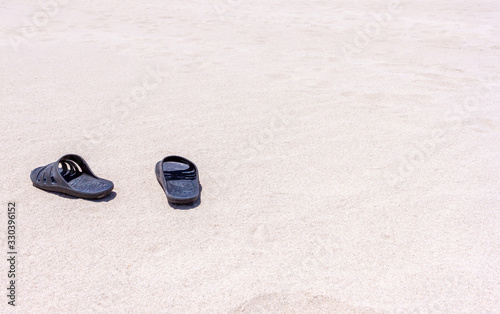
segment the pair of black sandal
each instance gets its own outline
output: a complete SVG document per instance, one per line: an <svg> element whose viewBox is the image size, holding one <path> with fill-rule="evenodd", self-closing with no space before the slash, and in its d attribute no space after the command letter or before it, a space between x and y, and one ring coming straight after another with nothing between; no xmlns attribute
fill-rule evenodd
<svg viewBox="0 0 500 314"><path fill-rule="evenodd" d="M62 157L57 161L42 167L38 167L32 171L30 177L35 187L46 191L63 193L81 198L90 199L96 199L101 198L107 195L113 190L114 186L113 182L96 176L82 157L74 154L70 154ZM194 202L200 197L200 187L197 167L194 163L180 156L167 156L156 164L155 169L156 176L166 195L169 202L179 204L186 204Z"/></svg>

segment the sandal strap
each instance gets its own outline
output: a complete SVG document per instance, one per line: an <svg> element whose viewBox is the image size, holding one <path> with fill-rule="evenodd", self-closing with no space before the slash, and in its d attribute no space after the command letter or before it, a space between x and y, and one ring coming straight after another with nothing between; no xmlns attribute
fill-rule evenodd
<svg viewBox="0 0 500 314"><path fill-rule="evenodd" d="M98 178L92 171L84 159L80 156L73 154L63 155L59 160L42 167L36 175L36 179L39 184L48 185L57 185L66 187L71 188L67 182L74 177L80 174L85 173L91 175L96 178ZM59 167L61 164L61 168Z"/></svg>

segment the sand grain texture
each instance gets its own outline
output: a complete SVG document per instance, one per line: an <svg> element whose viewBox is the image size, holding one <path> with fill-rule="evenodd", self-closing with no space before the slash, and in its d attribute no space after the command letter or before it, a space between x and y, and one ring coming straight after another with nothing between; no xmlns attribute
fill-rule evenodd
<svg viewBox="0 0 500 314"><path fill-rule="evenodd" d="M496 1L403 1L393 8L388 1L77 1L60 1L61 6L42 8L37 0L0 3L0 87L1 129L0 180L2 207L15 200L18 214L18 311L23 312L268 312L460 312L479 313L500 311L500 146L500 4ZM29 179L30 170L58 159L67 152L83 155L96 174L115 182L115 193L97 203L35 190ZM203 188L201 202L197 207L170 207L154 175L154 164L170 153L184 156L197 163ZM6 244L6 215L0 215L0 239ZM1 286L7 285L7 262L0 262ZM13 311L2 296L2 311Z"/></svg>

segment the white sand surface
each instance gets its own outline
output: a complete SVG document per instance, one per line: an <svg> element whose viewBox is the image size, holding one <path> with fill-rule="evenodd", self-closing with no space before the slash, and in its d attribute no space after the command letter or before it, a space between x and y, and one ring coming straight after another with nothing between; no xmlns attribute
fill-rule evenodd
<svg viewBox="0 0 500 314"><path fill-rule="evenodd" d="M1 229L2 257L7 253L7 202L17 203L17 307L7 305L7 260L0 261L1 312L46 313L134 312L213 313L238 312L367 312L424 312L471 313L500 312L500 1L346 1L265 0L161 1L15 1L0 2L0 145ZM54 161L68 152L83 156L97 175L114 181L115 193L96 203L34 189L29 178L31 169ZM197 164L203 189L199 205L171 208L154 175L155 163L171 153L187 157Z"/></svg>

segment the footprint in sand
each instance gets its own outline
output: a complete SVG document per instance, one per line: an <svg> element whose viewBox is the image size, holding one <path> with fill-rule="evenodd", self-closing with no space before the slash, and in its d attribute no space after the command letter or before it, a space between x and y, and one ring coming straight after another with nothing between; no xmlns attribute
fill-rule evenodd
<svg viewBox="0 0 500 314"><path fill-rule="evenodd" d="M262 294L240 305L231 311L233 313L320 313L376 313L373 309L356 306L344 303L332 297L320 295L313 295L306 293L297 293L293 294L287 293L273 293L269 294Z"/></svg>

